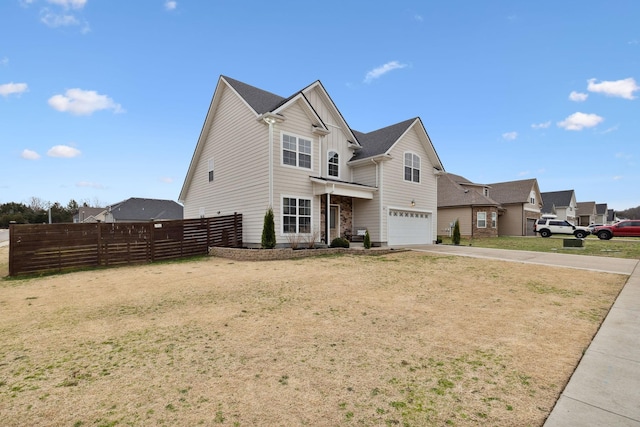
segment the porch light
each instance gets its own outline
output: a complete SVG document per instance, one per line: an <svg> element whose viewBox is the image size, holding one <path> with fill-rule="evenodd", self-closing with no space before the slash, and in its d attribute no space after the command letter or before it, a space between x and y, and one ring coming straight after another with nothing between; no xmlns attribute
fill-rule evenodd
<svg viewBox="0 0 640 427"><path fill-rule="evenodd" d="M410 204L413 208L415 205L415 200L411 200Z"/></svg>

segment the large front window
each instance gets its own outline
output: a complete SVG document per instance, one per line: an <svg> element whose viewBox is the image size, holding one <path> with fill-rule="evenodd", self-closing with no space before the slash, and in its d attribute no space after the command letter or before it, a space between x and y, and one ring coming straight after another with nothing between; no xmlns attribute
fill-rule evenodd
<svg viewBox="0 0 640 427"><path fill-rule="evenodd" d="M311 169L312 141L291 135L283 134L282 137L282 164L302 168Z"/></svg>
<svg viewBox="0 0 640 427"><path fill-rule="evenodd" d="M304 233L311 233L311 200L307 199L287 197L283 197L282 219L283 229L283 233L287 234Z"/></svg>
<svg viewBox="0 0 640 427"><path fill-rule="evenodd" d="M420 181L420 158L418 155L408 152L404 156L404 180L419 183Z"/></svg>

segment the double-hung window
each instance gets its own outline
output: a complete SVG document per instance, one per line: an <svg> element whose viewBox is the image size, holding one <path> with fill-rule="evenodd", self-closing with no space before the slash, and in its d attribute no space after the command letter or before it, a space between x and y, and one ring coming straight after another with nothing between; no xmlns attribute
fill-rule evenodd
<svg viewBox="0 0 640 427"><path fill-rule="evenodd" d="M496 228L497 226L497 214L496 212L492 212L491 215L491 226L492 228Z"/></svg>
<svg viewBox="0 0 640 427"><path fill-rule="evenodd" d="M486 218L487 220L486 212L477 212L477 227L480 228L486 228Z"/></svg>
<svg viewBox="0 0 640 427"><path fill-rule="evenodd" d="M302 198L284 197L282 207L282 216L283 232L284 234L307 233L311 233L311 200Z"/></svg>
<svg viewBox="0 0 640 427"><path fill-rule="evenodd" d="M330 151L328 154L328 176L337 177L339 177L339 157L338 153L334 151Z"/></svg>
<svg viewBox="0 0 640 427"><path fill-rule="evenodd" d="M311 169L311 164L312 142L306 139L287 134L282 134L282 164L302 168Z"/></svg>
<svg viewBox="0 0 640 427"><path fill-rule="evenodd" d="M418 183L420 182L420 157L414 153L406 152L404 155L404 180L407 181Z"/></svg>

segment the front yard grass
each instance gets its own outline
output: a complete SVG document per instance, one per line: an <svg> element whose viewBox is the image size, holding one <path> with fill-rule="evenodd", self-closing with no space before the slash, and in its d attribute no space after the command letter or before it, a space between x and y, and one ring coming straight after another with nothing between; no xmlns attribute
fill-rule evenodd
<svg viewBox="0 0 640 427"><path fill-rule="evenodd" d="M0 416L3 426L44 425L95 426L153 425L219 425L244 426L303 425L366 425L541 426L626 279L619 275L460 257L405 252L373 257L349 255L266 262L235 262L218 258L190 262L144 265L0 282Z"/></svg>
<svg viewBox="0 0 640 427"><path fill-rule="evenodd" d="M614 238L610 240L601 240L594 236L589 236L585 239L583 248L563 248L563 241L566 237L572 239L574 236L565 236L555 235L549 238L533 237L512 237L476 238L462 238L460 245L470 245L478 247L517 250L524 250L540 252L553 252L582 255L636 259L640 259L640 238ZM451 244L451 238L447 237L442 237L443 244Z"/></svg>

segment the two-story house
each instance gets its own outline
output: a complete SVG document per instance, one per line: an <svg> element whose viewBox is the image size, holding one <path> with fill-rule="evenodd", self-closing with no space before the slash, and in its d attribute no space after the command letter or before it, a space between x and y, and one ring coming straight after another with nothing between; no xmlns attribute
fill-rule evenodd
<svg viewBox="0 0 640 427"><path fill-rule="evenodd" d="M577 224L577 201L574 190L562 190L564 191L543 192L541 195L543 204L542 211L543 214L551 214L556 215L558 219L566 220L574 224Z"/></svg>
<svg viewBox="0 0 640 427"><path fill-rule="evenodd" d="M367 133L352 130L319 80L287 97L282 97L225 76L220 76L179 197L184 206L184 218L192 218L241 213L243 217L243 243L249 247L260 247L265 211L273 208L278 246L287 246L292 240L303 239L329 243L337 236L350 237L368 230L372 243L377 246L433 243L437 234L437 178L444 169L421 120L416 118Z"/></svg>

